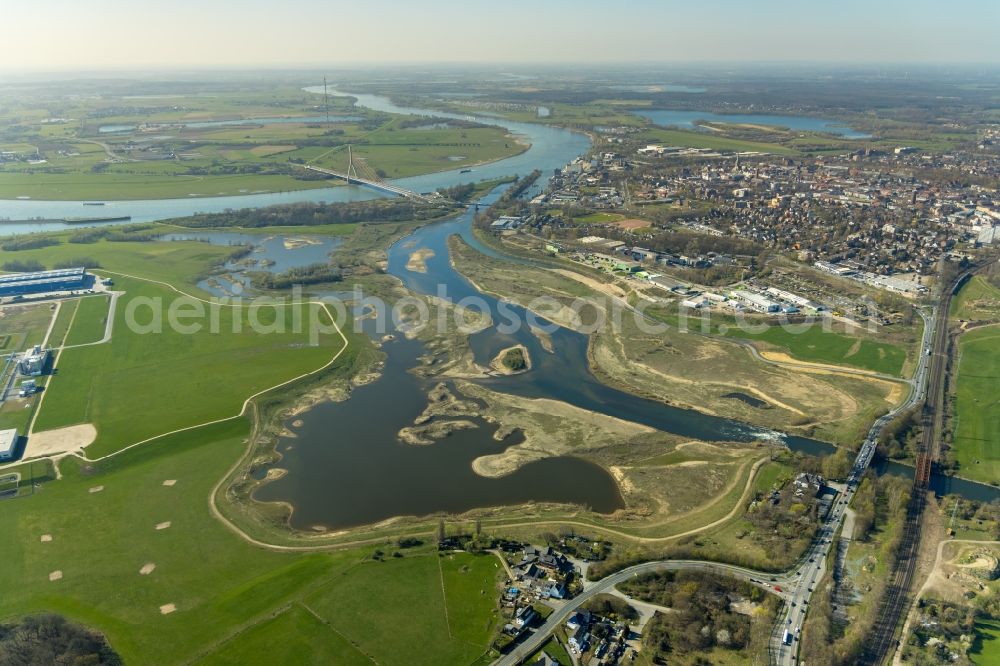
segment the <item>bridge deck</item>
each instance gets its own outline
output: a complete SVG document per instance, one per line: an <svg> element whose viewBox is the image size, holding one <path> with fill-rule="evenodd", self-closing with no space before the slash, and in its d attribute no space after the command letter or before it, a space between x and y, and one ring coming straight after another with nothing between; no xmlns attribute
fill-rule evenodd
<svg viewBox="0 0 1000 666"><path fill-rule="evenodd" d="M299 165L308 170L332 176L346 181L349 183L354 183L375 189L406 197L423 201L429 200L422 195L390 183L351 176L334 170L310 165Z"/></svg>

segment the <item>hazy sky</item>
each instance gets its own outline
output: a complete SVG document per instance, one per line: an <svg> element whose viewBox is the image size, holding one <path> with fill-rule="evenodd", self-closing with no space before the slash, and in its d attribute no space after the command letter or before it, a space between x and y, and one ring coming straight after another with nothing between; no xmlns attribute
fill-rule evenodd
<svg viewBox="0 0 1000 666"><path fill-rule="evenodd" d="M316 65L330 66L371 62L516 62L757 61L1000 62L1000 3L996 0L655 0L351 0L0 0L0 70L71 69L94 67Z"/></svg>

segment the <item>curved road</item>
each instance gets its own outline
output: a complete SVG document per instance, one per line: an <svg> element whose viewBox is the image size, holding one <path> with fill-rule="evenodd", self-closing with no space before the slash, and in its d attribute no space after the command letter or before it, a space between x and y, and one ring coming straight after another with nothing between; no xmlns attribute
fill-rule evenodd
<svg viewBox="0 0 1000 666"><path fill-rule="evenodd" d="M923 337L916 370L910 383L912 387L907 400L875 421L859 451L848 479L846 489L838 499L836 504L818 531L816 538L807 552L807 561L798 568L796 582L790 591L791 601L785 608L785 613L772 632L770 650L773 661L781 666L791 666L797 663L799 630L805 619L809 602L815 586L825 573L827 560L834 541L833 537L841 525L858 486L874 455L879 435L886 426L898 415L916 406L924 399L931 358L926 352L934 338L939 314L936 307L929 315L918 309L924 323ZM791 644L786 644L783 639L786 629L793 636Z"/></svg>
<svg viewBox="0 0 1000 666"><path fill-rule="evenodd" d="M700 570L714 573L730 575L752 583L772 593L776 593L787 601L790 597L786 591L775 592L774 587L788 585L792 579L786 574L767 573L720 563L692 560L667 560L650 562L632 566L594 582L585 582L585 588L579 595L565 602L551 614L545 623L507 655L494 662L495 666L515 666L539 649L553 632L585 603L596 595L607 592L622 582L642 574L673 570Z"/></svg>
<svg viewBox="0 0 1000 666"><path fill-rule="evenodd" d="M924 398L929 362L925 349L929 347L936 328L937 312L929 314L919 311L924 323L924 333L916 370L910 382L912 388L906 401L875 421L859 451L846 485L826 519L820 526L812 543L797 566L783 573L768 573L715 562L691 560L670 560L649 562L630 567L595 582L585 582L583 593L559 606L544 623L507 655L494 662L494 666L516 666L542 646L556 628L564 622L586 601L626 580L639 574L669 570L692 569L734 576L748 581L781 597L785 602L785 614L780 617L772 633L770 652L778 664L791 666L796 663L798 630L803 622L814 587L824 574L834 535L841 525L858 486L873 457L879 435L884 427L899 414L919 404ZM791 646L783 643L785 629L795 637ZM782 588L780 592L774 591L774 584Z"/></svg>

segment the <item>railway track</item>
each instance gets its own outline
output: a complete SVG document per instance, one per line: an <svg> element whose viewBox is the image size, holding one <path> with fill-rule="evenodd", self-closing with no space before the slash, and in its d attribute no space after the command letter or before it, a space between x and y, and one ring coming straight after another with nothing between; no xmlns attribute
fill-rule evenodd
<svg viewBox="0 0 1000 666"><path fill-rule="evenodd" d="M910 606L910 589L917 561L922 517L934 461L940 456L940 437L944 408L944 380L947 368L949 336L948 317L953 297L978 268L965 271L943 292L935 319L936 326L930 351L932 355L927 390L921 416L922 431L914 474L914 483L896 561L888 588L879 606L877 618L859 663L868 666L877 666L883 663L897 645L896 634L905 612Z"/></svg>

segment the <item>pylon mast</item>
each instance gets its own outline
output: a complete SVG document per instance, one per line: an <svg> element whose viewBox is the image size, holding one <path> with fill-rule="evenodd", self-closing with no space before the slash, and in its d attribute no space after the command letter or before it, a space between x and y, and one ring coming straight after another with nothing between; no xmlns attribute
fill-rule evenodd
<svg viewBox="0 0 1000 666"><path fill-rule="evenodd" d="M354 165L353 160L352 146L349 143L348 148L349 162L346 174L347 178L346 179L348 184L351 184L351 179L352 171L356 180L358 177L357 171Z"/></svg>
<svg viewBox="0 0 1000 666"><path fill-rule="evenodd" d="M327 88L327 79L324 75L324 105L326 118L326 122L328 125L330 121L329 108L329 104Z"/></svg>

